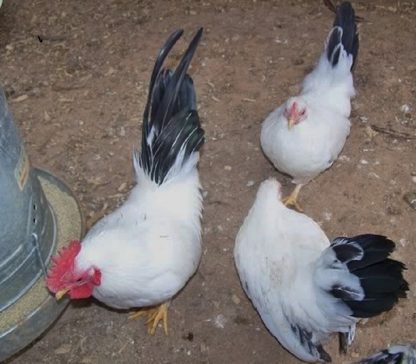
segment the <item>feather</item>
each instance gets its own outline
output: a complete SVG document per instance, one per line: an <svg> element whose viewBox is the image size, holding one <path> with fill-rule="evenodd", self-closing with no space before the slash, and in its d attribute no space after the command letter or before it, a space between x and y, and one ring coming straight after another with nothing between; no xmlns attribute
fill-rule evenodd
<svg viewBox="0 0 416 364"><path fill-rule="evenodd" d="M413 343L408 345L394 345L386 349L372 355L355 363L356 364L416 364L416 347Z"/></svg>
<svg viewBox="0 0 416 364"><path fill-rule="evenodd" d="M191 77L186 73L202 35L202 27L196 34L188 47L175 71L161 68L167 55L181 35L182 31L177 31L172 34L160 51L153 70L150 82L148 99L143 118L142 145L140 155L135 154L135 164L136 170L142 168L149 177L158 184L166 183L167 177L171 178L180 173L182 167L191 159L196 165L195 159L190 158L192 154L198 151L204 142L204 132L200 125L199 117L196 108L196 95Z"/></svg>
<svg viewBox="0 0 416 364"><path fill-rule="evenodd" d="M349 280L343 284L338 281L334 282L329 292L335 297L343 300L353 312L353 317L371 317L391 309L398 300L399 297L405 297L408 288L408 284L403 277L402 273L405 268L403 263L387 258L395 247L395 243L383 236L377 235L366 234L349 238L343 237L334 239L330 247L335 254L337 260L346 265L345 275L353 274L359 281ZM364 296L360 297L357 292L363 292Z"/></svg>
<svg viewBox="0 0 416 364"><path fill-rule="evenodd" d="M315 357L320 361L327 362L331 362L332 360L329 354L325 351L320 343L317 344L313 342L312 333L304 328L296 324L291 324L290 326L292 331L295 335L299 341L299 342L304 348L308 352Z"/></svg>
<svg viewBox="0 0 416 364"><path fill-rule="evenodd" d="M362 317L370 317L391 309L409 287L403 277L403 264L388 257L396 245L384 236L370 234L360 235L351 238L345 237L335 238L331 244L323 231L312 219L305 215L287 208L281 201L281 186L276 180L270 179L260 185L255 201L237 235L234 253L237 270L244 289L269 330L285 348L302 360L310 362L331 360L322 346L332 333L340 333L341 350L345 351L354 339L356 323Z"/></svg>
<svg viewBox="0 0 416 364"><path fill-rule="evenodd" d="M327 58L334 68L338 63L340 55L343 49L348 55L352 55L353 61L351 68L353 70L358 53L359 43L359 39L358 35L354 9L352 7L350 2L344 2L336 8L336 15L334 23L334 26L329 35L327 43Z"/></svg>

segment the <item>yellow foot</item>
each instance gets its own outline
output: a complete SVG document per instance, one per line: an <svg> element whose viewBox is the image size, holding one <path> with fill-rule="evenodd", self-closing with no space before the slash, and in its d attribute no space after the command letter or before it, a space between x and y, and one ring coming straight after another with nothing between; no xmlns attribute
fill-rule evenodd
<svg viewBox="0 0 416 364"><path fill-rule="evenodd" d="M160 305L155 307L143 308L129 316L129 319L136 319L142 316L147 316L146 324L148 328L148 332L150 335L154 335L159 322L162 321L165 334L168 335L168 324L167 319L168 307L168 303L164 303Z"/></svg>
<svg viewBox="0 0 416 364"><path fill-rule="evenodd" d="M287 197L283 199L283 203L287 206L291 206L296 207L294 208L300 212L303 212L303 209L297 201L300 190L302 187L302 185L297 185L290 195Z"/></svg>

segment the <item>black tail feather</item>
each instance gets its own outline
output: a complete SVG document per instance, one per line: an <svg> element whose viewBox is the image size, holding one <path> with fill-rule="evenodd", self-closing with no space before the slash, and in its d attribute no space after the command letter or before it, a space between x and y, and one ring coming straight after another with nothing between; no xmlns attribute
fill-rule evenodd
<svg viewBox="0 0 416 364"><path fill-rule="evenodd" d="M353 57L353 63L351 69L354 67L358 53L359 45L359 39L357 31L356 19L354 10L350 2L347 1L340 4L336 9L336 15L331 34L328 40L327 51L327 56L332 65L336 66L338 63L341 51L341 43L347 54L354 56Z"/></svg>
<svg viewBox="0 0 416 364"><path fill-rule="evenodd" d="M291 329L293 333L298 340L299 344L310 354L322 362L331 362L332 360L331 356L324 350L323 346L319 343L314 342L312 333L306 329L296 324L291 324Z"/></svg>
<svg viewBox="0 0 416 364"><path fill-rule="evenodd" d="M138 161L142 169L158 184L163 183L178 157L182 159L182 165L187 161L192 153L199 150L204 140L204 132L200 125L199 117L197 111L195 90L191 77L186 73L201 38L203 30L202 27L196 34L185 52L175 71L162 68L164 60L182 34L182 29L172 33L159 52L152 74L149 87L149 94L143 117L142 147Z"/></svg>
<svg viewBox="0 0 416 364"><path fill-rule="evenodd" d="M152 73L149 85L149 94L143 117L144 122L148 123L148 116L150 105L152 98L153 91L157 76L159 75L161 68L166 58L170 51L182 35L183 33L183 29L179 29L174 32L169 36L167 40L163 46L159 51Z"/></svg>
<svg viewBox="0 0 416 364"><path fill-rule="evenodd" d="M391 309L397 302L400 297L406 297L406 292L409 288L408 284L403 277L404 264L388 257L394 249L395 245L392 241L383 236L366 234L350 238L343 237L335 239L331 246L338 260L346 265L350 272L359 278L361 287L364 292L364 297L361 301L356 299L356 295L352 295L351 292L356 293L355 287L344 287L337 285L333 286L331 292L334 296L343 300L353 312L353 316L360 318L371 317Z"/></svg>

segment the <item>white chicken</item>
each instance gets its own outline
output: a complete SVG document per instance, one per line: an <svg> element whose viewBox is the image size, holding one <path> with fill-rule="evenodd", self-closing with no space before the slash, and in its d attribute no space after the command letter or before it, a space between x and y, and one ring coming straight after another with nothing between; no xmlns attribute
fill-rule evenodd
<svg viewBox="0 0 416 364"><path fill-rule="evenodd" d="M354 337L356 321L360 318L371 317L391 309L400 297L404 297L408 286L402 274L405 265L388 257L394 248L395 244L383 236L366 234L350 238L344 237L337 238L330 242L317 223L307 216L286 207L281 201L281 185L275 180L270 179L261 184L254 203L237 236L234 251L235 262L243 288L257 310L268 329L287 350L302 360L310 362L328 362L331 358L322 346L332 333L341 333L343 350L351 343Z"/></svg>
<svg viewBox="0 0 416 364"><path fill-rule="evenodd" d="M333 27L329 33L325 48L314 70L304 78L301 94L297 96L289 98L285 103L273 111L263 122L261 132L261 145L265 154L278 170L293 177L293 182L297 185L291 195L285 199L285 204L295 206L298 210L302 210L297 200L301 187L332 165L343 148L350 131L350 123L349 118L351 110L350 100L355 94L353 83L352 70L358 53L359 43L354 10L349 2L343 2L336 10L336 15Z"/></svg>
<svg viewBox="0 0 416 364"><path fill-rule="evenodd" d="M143 308L138 315L147 314L149 333L154 333L158 323L162 320L167 335L167 307L171 298L181 290L196 270L201 256L201 224L202 199L197 164L199 157L199 150L204 141L204 132L200 125L193 82L186 72L202 35L202 27L192 40L175 71L162 68L164 60L182 34L182 30L172 33L159 52L150 81L148 100L144 113L141 152L133 154L137 183L123 205L93 226L81 243L75 240L53 259L54 263L48 274L47 287L58 299L67 293L73 300L92 296L109 306L120 309Z"/></svg>

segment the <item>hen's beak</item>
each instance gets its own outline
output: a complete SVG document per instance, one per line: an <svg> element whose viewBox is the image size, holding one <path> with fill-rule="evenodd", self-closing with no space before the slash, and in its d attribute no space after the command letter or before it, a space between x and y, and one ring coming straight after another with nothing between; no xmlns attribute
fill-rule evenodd
<svg viewBox="0 0 416 364"><path fill-rule="evenodd" d="M296 123L295 119L293 117L289 117L288 122L288 129L290 130Z"/></svg>
<svg viewBox="0 0 416 364"><path fill-rule="evenodd" d="M58 290L60 291L56 292L55 296L56 300L58 300L62 299L62 297L66 295L69 290L70 289L65 288L67 289Z"/></svg>

